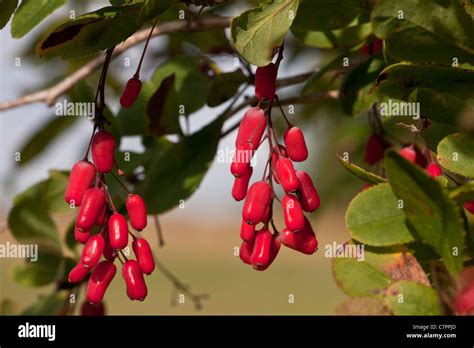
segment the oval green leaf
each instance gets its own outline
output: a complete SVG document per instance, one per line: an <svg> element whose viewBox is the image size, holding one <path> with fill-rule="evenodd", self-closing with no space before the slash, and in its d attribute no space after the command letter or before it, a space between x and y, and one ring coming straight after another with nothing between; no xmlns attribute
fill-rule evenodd
<svg viewBox="0 0 474 348"><path fill-rule="evenodd" d="M455 133L444 138L438 145L437 154L438 152L437 158L441 166L454 173L470 178L474 178L474 134L460 133Z"/></svg>

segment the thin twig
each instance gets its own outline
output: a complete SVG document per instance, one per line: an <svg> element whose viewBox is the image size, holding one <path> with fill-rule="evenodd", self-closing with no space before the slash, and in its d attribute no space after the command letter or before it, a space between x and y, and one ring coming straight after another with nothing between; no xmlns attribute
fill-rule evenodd
<svg viewBox="0 0 474 348"><path fill-rule="evenodd" d="M43 102L48 106L52 106L60 96L71 90L77 83L91 75L96 70L100 68L105 62L105 56L102 55L92 60L80 68L60 82L50 87L31 94L25 95L13 100L0 102L0 111L2 111L37 102ZM155 27L152 33L153 37L175 32L190 32L201 31L211 29L225 28L230 25L231 17L205 17L193 21L181 20L166 22ZM117 46L113 53L112 60L130 48L146 40L151 30L147 28L134 34L121 44Z"/></svg>
<svg viewBox="0 0 474 348"><path fill-rule="evenodd" d="M162 247L166 244L165 243L161 226L158 215L154 215L153 218L154 218L155 226L157 233L158 238L159 246Z"/></svg>

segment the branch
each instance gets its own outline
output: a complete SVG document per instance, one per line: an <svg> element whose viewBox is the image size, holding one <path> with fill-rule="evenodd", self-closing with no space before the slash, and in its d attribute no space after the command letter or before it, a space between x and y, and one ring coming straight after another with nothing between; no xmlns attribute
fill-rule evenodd
<svg viewBox="0 0 474 348"><path fill-rule="evenodd" d="M50 87L31 94L28 94L11 101L0 102L0 111L11 109L20 106L37 102L43 102L48 106L52 106L60 96L71 90L77 83L91 75L94 71L101 67L105 61L105 56L102 55L92 60L57 84ZM152 33L152 37L158 36L175 32L189 32L221 28L225 28L230 25L231 17L204 17L197 20L190 21L186 20L180 20L163 23L155 28ZM124 42L116 47L111 58L113 59L132 47L146 40L150 32L150 27L138 32L131 36Z"/></svg>
<svg viewBox="0 0 474 348"><path fill-rule="evenodd" d="M280 105L302 104L311 103L324 100L337 99L339 96L339 92L336 90L331 90L321 93L317 93L309 94L304 96L296 97L292 97L285 99L280 100ZM227 118L229 118L245 108L256 103L257 100L254 96L253 98L249 98L240 104L235 108L229 112ZM239 127L240 123L240 119L239 121L221 134L221 138L225 137ZM294 81L298 81L297 76L290 78Z"/></svg>

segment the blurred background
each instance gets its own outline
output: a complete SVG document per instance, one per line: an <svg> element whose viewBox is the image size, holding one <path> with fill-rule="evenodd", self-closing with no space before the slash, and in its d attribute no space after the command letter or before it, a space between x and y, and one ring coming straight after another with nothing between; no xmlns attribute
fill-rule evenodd
<svg viewBox="0 0 474 348"><path fill-rule="evenodd" d="M150 217L147 229L142 232L150 241L161 262L196 293L204 293L209 295L201 311L196 311L191 300L185 297L185 303L172 304L179 299L170 282L158 271L147 278L149 297L142 303L128 301L121 276L116 276L105 297L107 314L191 314L331 314L337 305L346 298L336 285L331 275L331 260L324 255L324 247L334 242L341 243L349 240L344 221L345 210L351 197L360 190L361 184L342 168L336 156L344 152L350 153L352 161L361 163L363 142L369 132L367 117L352 118L343 115L337 102L327 101L303 106L296 106L295 113L289 115L292 122L303 129L310 152L308 161L297 168L309 171L321 195L321 208L310 215L319 243L319 251L311 256L303 255L287 248L282 248L276 260L266 272L258 272L241 262L236 251L240 244L241 203L235 202L230 193L233 182L228 163L214 161L199 188L185 204L159 216L166 244L159 249L154 223ZM6 224L6 219L13 197L35 183L47 178L49 169L68 170L83 154L90 136L92 123L85 118L81 118L55 139L32 160L20 165L15 160L15 155L40 128L55 117L54 110L38 102L1 113L0 121L2 145L0 151L0 167L1 195L0 208L1 224L0 243L14 240ZM34 54L34 47L40 38L54 26L66 20L72 9L79 14L106 6L108 1L71 1L20 40L11 39L8 26L0 32L0 100L5 101L42 88L66 75L85 62L81 60L39 59ZM12 281L11 270L23 260L1 258L0 263L0 301L7 302L11 313L19 313L42 295L51 293L53 285L36 288L23 287ZM304 47L290 34L285 47L285 55L279 77L286 77L316 70L338 54L337 50L326 50ZM142 44L126 52L112 62L109 70L107 94L108 106L115 112L119 111L118 97L126 80L133 75L143 48ZM150 78L157 66L176 53L196 54L197 50L189 44L175 41L168 37L152 38L146 55L141 75L145 79ZM213 108L205 107L189 116L190 128L193 132L208 123L229 104ZM240 13L256 2L234 1L231 5L216 9L218 14L230 16ZM229 54L211 56L224 72L234 70L234 57ZM141 151L141 140L136 137L126 137L122 139L120 150ZM63 234L74 217L73 213L54 216L59 230ZM218 151L232 151L236 133L234 132L219 142ZM279 90L280 98L297 96L303 84ZM261 176L266 151L260 151L254 177ZM331 78L321 80L321 91L337 87ZM275 110L274 115L280 135L284 132L282 119ZM242 117L243 112L235 116L224 125L224 131ZM97 82L98 74L88 80L93 88ZM130 59L130 68L123 65L126 58ZM248 88L245 95L253 95L253 88ZM277 226L282 226L281 216L277 216ZM294 301L288 301L292 294Z"/></svg>

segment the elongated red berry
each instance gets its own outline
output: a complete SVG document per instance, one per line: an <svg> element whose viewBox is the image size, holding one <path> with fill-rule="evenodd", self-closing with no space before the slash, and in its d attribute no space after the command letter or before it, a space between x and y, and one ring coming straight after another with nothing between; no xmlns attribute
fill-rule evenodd
<svg viewBox="0 0 474 348"><path fill-rule="evenodd" d="M270 202L270 203L267 207L265 211L265 213L263 217L260 222L266 224L269 222L272 216L272 202Z"/></svg>
<svg viewBox="0 0 474 348"><path fill-rule="evenodd" d="M277 174L280 184L285 191L286 192L293 192L297 190L299 186L299 182L297 177L295 171L293 164L288 158L280 157L277 161L275 170Z"/></svg>
<svg viewBox="0 0 474 348"><path fill-rule="evenodd" d="M98 226L102 226L108 223L109 218L108 214L108 210L106 205L105 204L96 222L97 227Z"/></svg>
<svg viewBox="0 0 474 348"><path fill-rule="evenodd" d="M137 261L133 260L128 260L122 267L122 275L125 281L127 289L127 293L130 299L134 300L143 301L147 295L147 289L142 270L141 269Z"/></svg>
<svg viewBox="0 0 474 348"><path fill-rule="evenodd" d="M442 170L440 166L436 163L432 163L428 165L427 170L428 174L434 178L438 177L438 176L442 175Z"/></svg>
<svg viewBox="0 0 474 348"><path fill-rule="evenodd" d="M278 149L275 145L272 150L271 167L272 168L273 178L277 184L280 184L277 173L276 172L276 164L279 158L282 157L288 157L287 154L286 149L283 145L278 145Z"/></svg>
<svg viewBox="0 0 474 348"><path fill-rule="evenodd" d="M134 103L138 97L140 93L142 86L142 84L140 80L136 78L132 78L130 79L129 79L126 85L122 95L120 99L120 103L123 108L130 108Z"/></svg>
<svg viewBox="0 0 474 348"><path fill-rule="evenodd" d="M232 189L232 196L236 201L240 201L244 199L247 193L248 187L249 182L253 172L253 168L251 166L243 176L237 177L234 179L234 183Z"/></svg>
<svg viewBox="0 0 474 348"><path fill-rule="evenodd" d="M71 283L78 283L82 281L86 277L90 270L90 269L85 268L81 263L78 263L70 272L68 276L68 281Z"/></svg>
<svg viewBox="0 0 474 348"><path fill-rule="evenodd" d="M239 250L239 256L242 261L247 264L251 264L251 257L253 250L254 246L254 242L252 241L249 242L243 241Z"/></svg>
<svg viewBox="0 0 474 348"><path fill-rule="evenodd" d="M416 153L413 146L411 145L401 149L400 154L402 156L411 162L415 163L416 157Z"/></svg>
<svg viewBox="0 0 474 348"><path fill-rule="evenodd" d="M268 65L263 67L257 67L255 75L255 94L258 100L265 99L270 100L274 98L276 89L277 66L272 62Z"/></svg>
<svg viewBox="0 0 474 348"><path fill-rule="evenodd" d="M110 244L109 238L109 234L108 227L107 227L102 234L102 235L104 239L104 244L103 255L105 259L110 261L114 261L117 254Z"/></svg>
<svg viewBox="0 0 474 348"><path fill-rule="evenodd" d="M82 202L84 194L91 185L95 177L96 172L95 168L93 164L85 160L82 160L75 163L71 170L69 177L68 183L65 192L65 201L69 204L73 204L76 206L80 206Z"/></svg>
<svg viewBox="0 0 474 348"><path fill-rule="evenodd" d="M247 196L244 203L242 214L243 219L249 224L255 225L259 223L265 216L266 210L271 200L272 195L272 191L270 187L267 183L263 181L259 181L251 185L248 191Z"/></svg>
<svg viewBox="0 0 474 348"><path fill-rule="evenodd" d="M299 162L306 160L308 156L308 152L305 140L303 133L300 128L296 127L297 126L292 126L285 131L284 136L284 141L287 153L289 158L294 161Z"/></svg>
<svg viewBox="0 0 474 348"><path fill-rule="evenodd" d="M84 248L82 252L81 258L81 262L84 267L88 269L94 268L98 263L102 255L104 248L104 243L105 245L104 239L101 234L96 234L89 239Z"/></svg>
<svg viewBox="0 0 474 348"><path fill-rule="evenodd" d="M283 197L281 202L282 206L285 224L288 229L295 232L304 229L304 216L302 208L300 203L296 196L288 194L285 194Z"/></svg>
<svg viewBox="0 0 474 348"><path fill-rule="evenodd" d="M263 271L267 269L272 263L275 259L279 251L280 247L280 241L277 237L272 235L266 228L257 232L255 239L253 251L251 257L251 263L254 269L259 271Z"/></svg>
<svg viewBox="0 0 474 348"><path fill-rule="evenodd" d="M83 200L78 213L76 221L76 227L83 231L88 231L92 229L96 223L100 215L105 204L105 191L102 189L94 187L87 190L84 195Z"/></svg>
<svg viewBox="0 0 474 348"><path fill-rule="evenodd" d="M105 308L103 303L102 302L95 305L88 302L84 302L81 307L81 316L104 316L105 314Z"/></svg>
<svg viewBox="0 0 474 348"><path fill-rule="evenodd" d="M250 163L254 152L253 149L253 145L248 142L244 143L237 147L234 156L230 169L232 174L236 177L243 177L248 175L250 170Z"/></svg>
<svg viewBox="0 0 474 348"><path fill-rule="evenodd" d="M299 191L301 194L301 205L304 211L312 212L319 208L320 204L320 198L311 178L307 172L303 171L296 171L296 175L299 181Z"/></svg>
<svg viewBox="0 0 474 348"><path fill-rule="evenodd" d="M455 305L456 311L460 314L469 314L474 311L474 284L470 287L464 290L457 295L455 301Z"/></svg>
<svg viewBox="0 0 474 348"><path fill-rule="evenodd" d="M383 158L385 150L386 150L387 146L382 136L374 133L369 136L367 143L366 142L364 161L370 165L372 165L378 162Z"/></svg>
<svg viewBox="0 0 474 348"><path fill-rule="evenodd" d="M110 218L108 223L109 233L109 243L113 249L119 249L119 250L123 249L127 246L128 242L128 226L126 218L122 215L118 213L114 213Z"/></svg>
<svg viewBox="0 0 474 348"><path fill-rule="evenodd" d="M464 206L464 207L469 213L474 214L474 200L469 201L465 202L463 206Z"/></svg>
<svg viewBox="0 0 474 348"><path fill-rule="evenodd" d="M99 263L92 273L88 283L87 290L87 300L92 303L95 304L102 302L104 296L107 289L110 284L116 273L116 267L113 262L106 260Z"/></svg>
<svg viewBox="0 0 474 348"><path fill-rule="evenodd" d="M155 263L152 251L148 242L143 238L138 238L133 241L132 246L134 252L141 269L147 275L152 273L155 267Z"/></svg>
<svg viewBox="0 0 474 348"><path fill-rule="evenodd" d="M309 221L305 217L305 224L303 229L298 232L294 232L288 229L284 229L280 237L282 244L290 248L309 255L314 253L317 249L318 243L314 232Z"/></svg>
<svg viewBox="0 0 474 348"><path fill-rule="evenodd" d="M147 224L147 212L146 205L144 201L139 194L130 194L126 200L126 207L132 227L136 230L139 231L143 230Z"/></svg>
<svg viewBox="0 0 474 348"><path fill-rule="evenodd" d="M237 135L235 144L236 148L243 144L248 142L252 143L254 151L258 149L259 145L266 127L267 119L262 109L255 107L249 109L244 115L240 124Z"/></svg>
<svg viewBox="0 0 474 348"><path fill-rule="evenodd" d="M78 230L77 225L74 230L74 236L75 240L79 243L84 244L89 240L90 235L90 231L81 231L79 228Z"/></svg>
<svg viewBox="0 0 474 348"><path fill-rule="evenodd" d="M241 239L247 242L253 241L255 236L255 225L251 225L249 224L244 220L242 220L240 234Z"/></svg>
<svg viewBox="0 0 474 348"><path fill-rule="evenodd" d="M112 134L104 130L101 130L94 135L92 140L91 149L92 158L96 168L98 172L102 173L106 173L110 171L113 167L114 163L115 145L115 140Z"/></svg>

